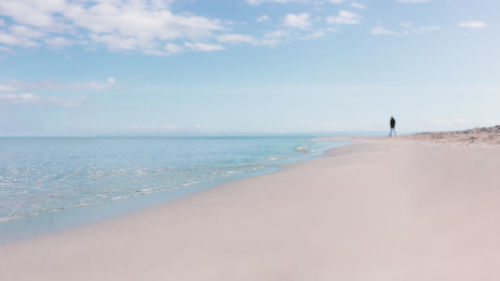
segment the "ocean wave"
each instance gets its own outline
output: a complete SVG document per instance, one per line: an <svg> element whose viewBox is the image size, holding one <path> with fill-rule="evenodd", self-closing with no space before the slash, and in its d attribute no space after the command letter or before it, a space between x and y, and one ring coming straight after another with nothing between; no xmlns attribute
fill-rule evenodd
<svg viewBox="0 0 500 281"><path fill-rule="evenodd" d="M276 161L284 159L284 157L270 157L269 156L268 161Z"/></svg>
<svg viewBox="0 0 500 281"><path fill-rule="evenodd" d="M310 156L311 147L316 148L314 143L306 142L302 139L291 139L285 138L271 139L267 138L257 139L220 140L208 139L204 141L189 141L181 140L171 145L160 142L152 144L149 140L132 145L128 141L114 140L108 143L97 142L90 144L94 152L90 158L87 152L89 147L68 141L68 150L60 151L45 150L27 143L22 146L35 151L39 157L22 162L18 156L3 160L0 166L0 223L30 217L72 209L80 208L152 194L166 190L182 189L194 185L203 185L212 186L245 177L275 171L279 164L297 161ZM0 152L9 151L20 145L14 141L11 146L0 148Z"/></svg>
<svg viewBox="0 0 500 281"><path fill-rule="evenodd" d="M294 149L298 152L312 152L314 151L307 146L303 145L302 146L298 146Z"/></svg>
<svg viewBox="0 0 500 281"><path fill-rule="evenodd" d="M8 214L5 216L0 216L0 223L22 219L32 217L36 217L48 213L54 213L66 210L93 206L102 204L113 201L119 201L129 199L140 196L150 194L161 191L177 189L180 188L204 183L204 181L193 181L191 182L183 183L178 185L161 187L162 188L143 188L135 191L130 191L125 194L117 195L113 197L108 196L103 194L96 194L96 198L101 198L101 200L97 200L93 201L89 198L92 201L85 202L81 202L74 204L69 204L63 207L53 207L43 208L38 211L19 211L14 213Z"/></svg>
<svg viewBox="0 0 500 281"><path fill-rule="evenodd" d="M22 216L10 216L6 217L0 217L0 223L11 221L23 218Z"/></svg>

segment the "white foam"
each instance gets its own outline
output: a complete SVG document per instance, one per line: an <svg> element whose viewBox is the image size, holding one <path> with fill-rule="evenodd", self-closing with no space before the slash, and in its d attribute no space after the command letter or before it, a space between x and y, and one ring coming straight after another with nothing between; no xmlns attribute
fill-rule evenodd
<svg viewBox="0 0 500 281"><path fill-rule="evenodd" d="M277 161L283 159L283 157L269 157L268 160L271 161Z"/></svg>
<svg viewBox="0 0 500 281"><path fill-rule="evenodd" d="M298 146L295 148L297 152L312 152L312 151L309 147L304 145L305 146Z"/></svg>

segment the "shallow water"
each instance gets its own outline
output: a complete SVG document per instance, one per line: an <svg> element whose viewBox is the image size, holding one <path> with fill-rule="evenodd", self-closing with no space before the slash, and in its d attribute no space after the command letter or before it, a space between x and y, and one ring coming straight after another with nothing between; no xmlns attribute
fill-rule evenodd
<svg viewBox="0 0 500 281"><path fill-rule="evenodd" d="M209 138L0 138L0 241L13 240L62 229L119 215L158 203L167 201L206 188L237 179L274 172L283 164L306 160L318 156L326 149L343 143L335 142L316 141L312 138L300 137L215 137Z"/></svg>

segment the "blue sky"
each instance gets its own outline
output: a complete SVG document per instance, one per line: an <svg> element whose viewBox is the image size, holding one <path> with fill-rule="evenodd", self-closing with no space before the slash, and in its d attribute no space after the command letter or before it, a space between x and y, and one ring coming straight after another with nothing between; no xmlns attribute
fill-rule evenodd
<svg viewBox="0 0 500 281"><path fill-rule="evenodd" d="M0 5L0 136L148 135L207 134L327 133L341 131L385 131L390 115L396 116L400 132L457 129L500 124L500 2L495 0L294 0L168 0L137 1L133 0L1 0Z"/></svg>

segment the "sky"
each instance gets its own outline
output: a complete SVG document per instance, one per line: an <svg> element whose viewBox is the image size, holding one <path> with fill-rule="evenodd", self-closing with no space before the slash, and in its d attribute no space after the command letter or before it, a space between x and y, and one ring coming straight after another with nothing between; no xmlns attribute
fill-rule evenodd
<svg viewBox="0 0 500 281"><path fill-rule="evenodd" d="M500 1L493 0L145 0L0 0L0 136L180 135L296 134L325 134L339 132L386 132L391 114L397 119L399 132L450 130L500 124Z"/></svg>

